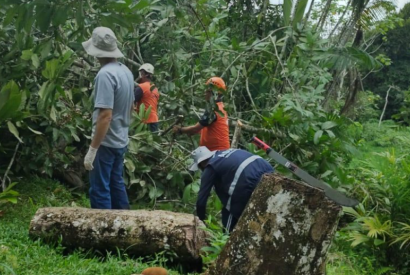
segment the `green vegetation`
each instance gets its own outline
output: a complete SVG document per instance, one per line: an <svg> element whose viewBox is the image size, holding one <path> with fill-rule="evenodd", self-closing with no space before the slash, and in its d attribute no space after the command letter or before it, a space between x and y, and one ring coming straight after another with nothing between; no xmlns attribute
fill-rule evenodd
<svg viewBox="0 0 410 275"><path fill-rule="evenodd" d="M166 264L168 260L162 254L150 259L131 259L123 252L108 254L104 252L77 250L67 254L64 248L59 244L52 246L43 243L39 240L31 240L28 236L29 222L38 208L43 207L75 206L89 207L88 199L84 196L74 196L60 183L49 180L36 178L19 183L16 188L21 194L17 205L8 205L2 209L0 220L0 274L9 275L19 274L23 275L54 274L109 274L129 275L133 273L137 273L150 266L157 266ZM179 274L176 270L171 275Z"/></svg>
<svg viewBox="0 0 410 275"><path fill-rule="evenodd" d="M410 138L409 134L410 128L397 126L394 122L385 122L379 127L377 122L370 122L363 125L363 130L359 144L360 153L352 160L349 169L349 177L354 183L355 188L354 193L362 199L362 203L354 209L346 208L342 223L347 223L338 233L329 259L330 263L328 267L329 274L409 274L408 257L410 236L409 231L409 188Z"/></svg>
<svg viewBox="0 0 410 275"><path fill-rule="evenodd" d="M107 255L93 251L77 251L65 253L61 245L51 246L27 239L28 224L36 209L43 206L89 206L86 196L87 178L82 162L90 139L93 79L99 68L97 62L85 54L81 46L95 27L102 25L114 29L126 57L123 61L136 74L140 63L149 62L155 65L155 83L161 93L159 112L162 129L166 129L178 115L185 115L184 125L196 123L198 115L205 106L202 97L206 79L215 75L223 77L228 87L224 100L231 120L240 119L246 124L254 127L255 131L243 131L239 147L264 156L246 141L255 134L312 174L361 201L361 205L353 209L346 209L329 256L328 274L409 274L410 212L410 141L409 116L410 88L408 67L410 44L408 40L410 3L398 13L390 0L357 0L284 1L284 5L273 5L267 0L224 1L220 0L177 1L119 0L1 0L0 9L0 143L0 274L130 274L150 265L167 263L165 252L151 259L129 259L123 252ZM199 175L186 171L190 161L187 154L198 144L198 138L175 137L171 134L161 137L152 135L141 121L150 111L142 109L134 115L125 167L125 178L134 209L151 208L193 213L196 194L199 189ZM209 202L208 228L212 236L211 245L205 249L204 261L211 264L228 238L220 232L219 215L221 204L214 195ZM70 185L69 191L55 180Z"/></svg>

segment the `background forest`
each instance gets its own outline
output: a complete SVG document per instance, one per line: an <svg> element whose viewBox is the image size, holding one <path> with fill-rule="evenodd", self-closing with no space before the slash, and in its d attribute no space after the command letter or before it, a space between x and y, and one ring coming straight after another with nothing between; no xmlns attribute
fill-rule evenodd
<svg viewBox="0 0 410 275"><path fill-rule="evenodd" d="M95 252L78 251L65 257L61 246L50 248L27 238L27 225L36 209L43 206L74 205L87 206L87 175L83 167L83 158L90 142L93 80L99 68L98 62L85 54L81 45L98 25L113 28L121 44L120 48L126 56L123 61L137 77L139 65L148 61L156 67L155 82L161 93L159 112L161 129L167 128L179 114L185 115L185 125L195 123L204 106L203 95L206 80L212 76L222 76L228 87L224 100L231 122L239 119L249 127L243 131L239 146L262 156L248 141L255 134L310 173L362 202L356 209L346 208L329 255L327 268L328 274L410 274L410 187L410 127L410 4L397 12L394 1L380 0L286 0L278 6L267 0L98 0L0 0L0 210L0 274L98 274L129 274L147 264L169 264L173 257L167 251L150 259L130 260L124 252L103 256ZM135 114L125 166L128 192L134 208L165 209L192 213L199 186L199 174L188 173L189 153L198 143L198 138L175 137L170 134L162 137L152 135L140 121L147 113L143 110ZM214 238L204 257L205 264L213 261L226 240L217 223L221 205L213 196L207 225Z"/></svg>

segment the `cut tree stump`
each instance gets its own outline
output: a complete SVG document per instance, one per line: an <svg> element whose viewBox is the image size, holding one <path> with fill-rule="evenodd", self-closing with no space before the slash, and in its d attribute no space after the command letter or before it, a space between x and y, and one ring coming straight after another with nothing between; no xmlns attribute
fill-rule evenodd
<svg viewBox="0 0 410 275"><path fill-rule="evenodd" d="M178 255L178 261L192 263L201 262L200 249L206 245L207 233L200 228L206 226L198 218L191 214L177 213L168 211L128 210L106 210L79 208L58 207L54 208L39 208L30 224L29 234L33 238L40 238L50 242L57 242L61 235L63 246L70 248L78 247L112 251L117 248L124 249L128 255L144 256L151 255L166 250L174 252Z"/></svg>
<svg viewBox="0 0 410 275"><path fill-rule="evenodd" d="M247 206L224 248L214 264L205 274L212 275L308 275L320 275L325 274L326 255L343 209L327 198L322 190L311 187L301 182L286 178L276 174L265 175L253 194Z"/></svg>

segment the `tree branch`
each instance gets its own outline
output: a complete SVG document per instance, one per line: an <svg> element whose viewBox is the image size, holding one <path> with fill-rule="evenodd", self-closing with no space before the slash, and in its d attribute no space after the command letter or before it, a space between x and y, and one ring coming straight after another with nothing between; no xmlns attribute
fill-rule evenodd
<svg viewBox="0 0 410 275"><path fill-rule="evenodd" d="M18 149L20 145L20 142L18 142L15 148L14 153L11 160L3 177L2 182L2 191L4 192L6 190L7 186L6 179L7 181L7 176L14 162Z"/></svg>
<svg viewBox="0 0 410 275"><path fill-rule="evenodd" d="M242 125L243 125L239 119L238 118L236 125L234 134L232 140L231 144L231 148L237 148L239 142L241 130Z"/></svg>

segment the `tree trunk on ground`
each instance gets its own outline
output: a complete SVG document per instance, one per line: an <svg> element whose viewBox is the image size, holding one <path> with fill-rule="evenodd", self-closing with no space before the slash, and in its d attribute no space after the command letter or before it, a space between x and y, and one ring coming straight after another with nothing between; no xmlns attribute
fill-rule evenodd
<svg viewBox="0 0 410 275"><path fill-rule="evenodd" d="M341 207L325 197L323 191L309 186L303 183L274 174L264 176L264 177L253 194L246 208L223 250L212 267L204 274L213 275L233 274L238 275L264 275L277 274L308 275L320 275L325 274L326 255L337 226L341 213Z"/></svg>
<svg viewBox="0 0 410 275"><path fill-rule="evenodd" d="M106 210L79 208L57 207L55 208L40 208L35 215L30 224L29 234L33 238L41 238L46 241L57 242L62 235L62 245L69 248L82 247L88 249L108 250L112 251L117 248L124 249L128 255L145 256L167 250L175 252L178 256L178 261L192 263L201 263L200 250L206 243L207 234L200 228L206 226L198 218L190 214L178 213L167 211L154 211L140 210L136 211L124 210Z"/></svg>

